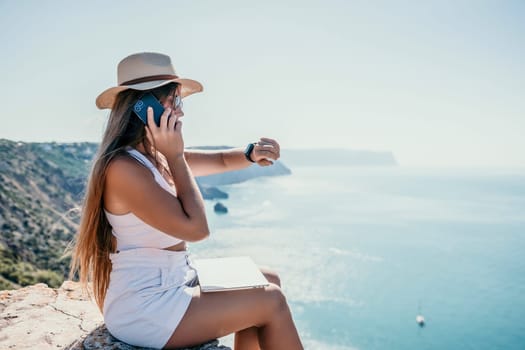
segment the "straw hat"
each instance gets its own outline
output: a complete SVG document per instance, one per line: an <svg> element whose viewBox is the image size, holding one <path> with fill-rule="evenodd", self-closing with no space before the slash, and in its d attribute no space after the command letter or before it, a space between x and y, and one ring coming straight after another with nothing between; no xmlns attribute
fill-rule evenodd
<svg viewBox="0 0 525 350"><path fill-rule="evenodd" d="M96 100L96 104L99 109L103 109L112 108L113 104L118 93L125 90L130 89L143 91L152 89L174 82L181 84L182 88L182 98L203 90L202 84L194 80L179 78L175 71L169 56L158 53L145 52L130 55L122 60L118 63L117 76L118 86L112 87L106 90L99 95Z"/></svg>

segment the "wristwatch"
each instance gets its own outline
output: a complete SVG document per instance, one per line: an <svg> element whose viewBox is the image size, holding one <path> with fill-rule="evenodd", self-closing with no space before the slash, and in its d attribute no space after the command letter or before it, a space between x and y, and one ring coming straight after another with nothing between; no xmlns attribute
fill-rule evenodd
<svg viewBox="0 0 525 350"><path fill-rule="evenodd" d="M244 152L244 154L247 160L253 163L255 163L255 161L251 158L251 154L256 144L257 143L249 143L245 149Z"/></svg>

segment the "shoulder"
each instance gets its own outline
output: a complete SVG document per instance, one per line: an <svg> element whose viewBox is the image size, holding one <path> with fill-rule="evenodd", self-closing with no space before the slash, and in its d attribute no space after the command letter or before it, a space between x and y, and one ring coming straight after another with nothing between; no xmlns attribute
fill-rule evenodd
<svg viewBox="0 0 525 350"><path fill-rule="evenodd" d="M145 205L150 207L152 203L147 201L148 197L153 202L158 201L162 194L162 189L156 181L152 172L141 162L130 155L125 154L115 156L107 166L103 192L104 192L104 204L107 210L116 214L124 214L130 212L142 212ZM145 198L145 194L148 194L147 198Z"/></svg>
<svg viewBox="0 0 525 350"><path fill-rule="evenodd" d="M130 183L141 182L148 179L153 179L153 174L146 166L136 159L129 155L125 154L121 154L112 159L108 165L105 176L106 176L106 185L110 186L115 185L118 187L129 185Z"/></svg>

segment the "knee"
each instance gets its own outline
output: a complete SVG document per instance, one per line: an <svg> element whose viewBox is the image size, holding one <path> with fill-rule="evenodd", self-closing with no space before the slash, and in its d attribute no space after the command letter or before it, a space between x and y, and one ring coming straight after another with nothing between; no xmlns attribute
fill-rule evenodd
<svg viewBox="0 0 525 350"><path fill-rule="evenodd" d="M269 311L270 315L275 316L284 312L288 312L288 306L286 298L281 288L275 284L270 284L266 289L269 299L269 303L267 311Z"/></svg>
<svg viewBox="0 0 525 350"><path fill-rule="evenodd" d="M277 272L273 270L266 268L261 268L261 271L265 277L268 281L269 282L278 286L281 287L281 280Z"/></svg>

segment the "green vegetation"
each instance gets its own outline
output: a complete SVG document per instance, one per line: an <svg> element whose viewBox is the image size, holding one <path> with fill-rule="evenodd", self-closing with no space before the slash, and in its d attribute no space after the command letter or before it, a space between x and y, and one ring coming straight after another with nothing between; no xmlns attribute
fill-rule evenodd
<svg viewBox="0 0 525 350"><path fill-rule="evenodd" d="M0 274L0 290L7 290L16 289L18 286L6 279L2 276Z"/></svg>
<svg viewBox="0 0 525 350"><path fill-rule="evenodd" d="M23 143L4 140L0 141L0 289L9 289L42 282L52 287L58 287L67 275L70 258L64 255L65 249L74 236L78 223L78 216L71 210L79 207L90 166L98 145L94 143L59 144L55 143Z"/></svg>
<svg viewBox="0 0 525 350"><path fill-rule="evenodd" d="M41 270L37 268L33 264L26 262L18 261L4 251L0 251L0 276L3 276L0 280L0 286L7 288L13 287L13 285L18 285L22 286L31 285L37 283L45 283L49 286L55 288L59 287L62 284L64 277L51 270Z"/></svg>

